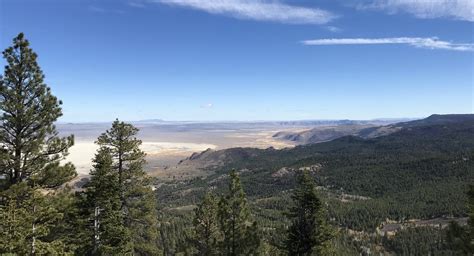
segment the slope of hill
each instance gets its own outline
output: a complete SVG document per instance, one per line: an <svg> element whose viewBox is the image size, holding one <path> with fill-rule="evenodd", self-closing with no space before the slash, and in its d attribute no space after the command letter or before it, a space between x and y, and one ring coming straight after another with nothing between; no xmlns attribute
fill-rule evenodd
<svg viewBox="0 0 474 256"><path fill-rule="evenodd" d="M286 131L279 132L273 135L273 137L278 139L283 140L294 142L300 144L305 144L318 143L328 141L342 137L350 135L355 136L360 136L360 132L366 129L371 128L378 128L378 126L367 124L362 125L358 124L348 124L350 125L326 126L318 127L298 132Z"/></svg>
<svg viewBox="0 0 474 256"><path fill-rule="evenodd" d="M298 132L279 132L273 135L273 137L282 140L292 141L301 145L306 144L318 143L335 139L349 135L364 138L374 138L387 135L399 131L404 128L427 125L445 124L462 122L472 120L474 119L474 115L470 114L462 114L438 115L434 114L425 119L381 125L376 123L363 123L343 124L336 126L315 127L311 129Z"/></svg>
<svg viewBox="0 0 474 256"><path fill-rule="evenodd" d="M395 219L414 218L429 218L437 216L458 216L465 213L463 189L474 180L474 120L469 116L456 121L438 122L434 125L423 122L405 123L400 131L384 136L371 139L364 139L352 136L347 136L328 142L301 146L281 150L269 149L237 148L215 151L210 150L187 159L186 164L197 163L209 172L207 176L169 186L164 183L159 194L167 203L188 204L198 199L209 186L220 188L229 170L234 169L239 170L248 195L254 198L278 197L293 187L292 173L301 168L312 170L320 186L334 194L348 194L366 197L372 199L355 203L349 208L336 202L331 208L335 218L343 225L358 229L374 228L387 218ZM198 191L187 197L182 197L181 191L189 190ZM210 158L215 165L204 165ZM358 220L351 224L355 215Z"/></svg>
<svg viewBox="0 0 474 256"><path fill-rule="evenodd" d="M444 115L434 114L424 119L398 123L398 126L405 127L423 126L430 125L437 125L450 124L457 123L470 122L474 121L474 114L448 114Z"/></svg>
<svg viewBox="0 0 474 256"><path fill-rule="evenodd" d="M243 148L211 151L196 155L186 160L188 165L194 161L204 162L208 159L219 159L219 164L207 169L208 175L190 180L161 183L158 189L159 200L166 209L183 209L179 207L194 205L207 190L221 191L225 185L228 171L234 169L239 172L245 189L259 220L270 230L281 228L285 219L283 215L289 204L289 193L295 185L294 174L303 169L310 171L316 180L328 204L330 216L334 224L343 228L371 234L387 220L402 222L412 219L427 219L457 217L463 217L467 214L465 192L468 185L474 183L474 123L473 114L455 119L444 116L433 116L424 120L399 124L400 130L391 134L370 139L364 139L353 136L347 136L327 142L299 146L280 150Z"/></svg>

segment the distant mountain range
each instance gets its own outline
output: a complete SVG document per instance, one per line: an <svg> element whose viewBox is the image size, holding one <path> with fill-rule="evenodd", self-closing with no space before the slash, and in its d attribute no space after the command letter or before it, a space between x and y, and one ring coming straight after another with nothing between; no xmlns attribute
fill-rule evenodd
<svg viewBox="0 0 474 256"><path fill-rule="evenodd" d="M399 122L415 120L415 118L378 118L380 119L360 120L341 119L327 120L257 120L218 120L214 121L210 120L190 120L170 121L162 119L125 120L125 121L134 124L168 124L172 125L185 124L206 125L219 124L223 125L228 124L233 124L248 125L252 124L261 125L284 126L317 126L340 125L365 125L363 124L381 125ZM62 125L67 124L105 124L112 123L112 121L88 121L86 122L58 122Z"/></svg>
<svg viewBox="0 0 474 256"><path fill-rule="evenodd" d="M392 123L385 125L380 125L380 123L365 121L346 121L335 122L334 125L318 127L300 132L287 132L285 131L276 133L273 137L278 139L291 141L300 144L307 144L318 143L332 140L349 135L367 139L391 134L405 128L418 126L451 123L466 121L474 119L474 115L470 114L455 114L451 115L432 115L427 118L413 121Z"/></svg>

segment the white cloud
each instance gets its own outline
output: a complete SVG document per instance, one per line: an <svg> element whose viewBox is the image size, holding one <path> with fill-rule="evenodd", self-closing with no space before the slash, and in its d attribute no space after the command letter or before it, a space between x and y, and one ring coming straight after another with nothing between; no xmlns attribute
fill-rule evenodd
<svg viewBox="0 0 474 256"><path fill-rule="evenodd" d="M106 14L107 13L120 14L124 14L124 11L115 9L107 9L100 7L91 5L91 6L88 7L90 11L98 13Z"/></svg>
<svg viewBox="0 0 474 256"><path fill-rule="evenodd" d="M334 26L328 26L325 28L331 32L336 33L342 32L342 29L338 27Z"/></svg>
<svg viewBox="0 0 474 256"><path fill-rule="evenodd" d="M146 5L142 2L136 1L132 1L128 2L128 5L132 7L140 8L144 8L145 6Z"/></svg>
<svg viewBox="0 0 474 256"><path fill-rule="evenodd" d="M435 49L453 50L460 51L474 51L474 44L470 43L466 44L462 43L454 43L440 40L435 37L430 38L408 37L400 37L396 38L356 38L328 39L324 39L306 40L301 42L305 45L311 45L315 46L322 45L362 45L385 44L403 44L412 46L420 48Z"/></svg>
<svg viewBox="0 0 474 256"><path fill-rule="evenodd" d="M444 17L474 22L474 0L369 0L359 5L360 8L367 9L377 9L384 10L391 13L396 13L401 11L410 13L420 18L439 18Z"/></svg>
<svg viewBox="0 0 474 256"><path fill-rule="evenodd" d="M227 15L242 19L248 19L262 21L269 21L293 24L325 24L336 18L336 16L330 12L320 9L295 6L282 3L277 0L192 0L149 0L152 2L167 4L173 6L185 7L203 11L213 14Z"/></svg>
<svg viewBox="0 0 474 256"><path fill-rule="evenodd" d="M206 103L208 104L204 104L200 106L202 108L209 109L213 108L214 105L211 103Z"/></svg>

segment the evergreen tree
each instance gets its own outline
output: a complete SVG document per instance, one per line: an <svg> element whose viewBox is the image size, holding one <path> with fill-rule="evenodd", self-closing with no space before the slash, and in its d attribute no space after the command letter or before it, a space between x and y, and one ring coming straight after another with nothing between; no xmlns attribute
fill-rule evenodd
<svg viewBox="0 0 474 256"><path fill-rule="evenodd" d="M468 196L469 220L468 218L468 221L469 244L470 252L473 253L474 253L474 185L470 185L469 187Z"/></svg>
<svg viewBox="0 0 474 256"><path fill-rule="evenodd" d="M262 240L257 221L253 221L250 226L247 227L244 243L246 246L245 255L260 255L263 253L262 246Z"/></svg>
<svg viewBox="0 0 474 256"><path fill-rule="evenodd" d="M447 230L446 235L446 241L449 249L456 251L463 254L468 255L474 254L474 185L470 185L467 193L468 197L468 206L469 214L468 225L465 227L461 226L456 222L451 222Z"/></svg>
<svg viewBox="0 0 474 256"><path fill-rule="evenodd" d="M256 255L260 244L260 240L257 235L258 231L256 222L252 224L250 217L250 211L248 207L246 198L239 178L235 171L230 172L230 180L228 194L220 199L219 205L218 216L220 224L220 228L223 238L221 245L221 255L237 256L238 255Z"/></svg>
<svg viewBox="0 0 474 256"><path fill-rule="evenodd" d="M197 255L209 256L214 255L218 255L217 245L220 238L220 235L218 227L217 213L218 205L218 201L214 195L208 192L203 199L203 200L197 207L194 212L195 214L193 221L194 231L194 237L193 241L195 246L197 250Z"/></svg>
<svg viewBox="0 0 474 256"><path fill-rule="evenodd" d="M298 186L294 191L292 198L294 202L294 206L290 210L289 216L291 220L291 224L288 231L287 246L288 255L327 255L329 252L330 242L334 235L332 230L327 221L323 204L317 193L314 181L307 171L299 176Z"/></svg>
<svg viewBox="0 0 474 256"><path fill-rule="evenodd" d="M23 34L19 34L13 41L13 46L9 47L2 53L7 63L3 76L0 76L0 146L0 174L2 178L0 201L0 214L4 221L0 225L0 232L2 236L1 250L5 252L15 252L21 255L26 254L63 254L68 251L62 238L53 238L51 234L56 222L60 221L63 217L63 213L53 205L54 196L50 193L46 193L42 188L57 188L77 174L72 164L61 165L60 161L67 155L67 149L73 145L73 137L59 138L54 123L62 114L59 100L51 94L50 90L43 81L44 76L36 60L38 56L33 52Z"/></svg>
<svg viewBox="0 0 474 256"><path fill-rule="evenodd" d="M85 223L89 227L90 245L90 253L94 255L121 255L131 251L130 238L129 232L124 225L124 217L120 208L121 206L118 178L118 174L113 169L113 163L109 148L100 148L94 159L94 168L91 172L91 177L90 181L86 186L86 204L88 204L88 215L89 222Z"/></svg>
<svg viewBox="0 0 474 256"><path fill-rule="evenodd" d="M59 213L60 213L62 217L56 221L54 225L51 228L49 234L45 239L48 241L61 241L65 246L66 244L67 251L74 252L78 252L82 246L88 244L89 237L84 233L84 226L83 221L85 221L84 215L81 215L81 203L80 198L81 193L74 193L70 187L66 186L65 187L50 193L49 198L51 206Z"/></svg>
<svg viewBox="0 0 474 256"><path fill-rule="evenodd" d="M123 224L129 231L133 246L133 253L136 255L155 255L159 253L157 245L158 234L156 198L151 188L151 181L143 169L145 153L140 150L141 140L135 138L139 130L132 125L117 120L112 123L112 128L108 130L98 138L97 143L103 150L108 150L112 158L112 163L113 169L117 174L120 203L120 208L123 215Z"/></svg>
<svg viewBox="0 0 474 256"><path fill-rule="evenodd" d="M63 254L67 252L65 244L59 240L49 240L48 236L58 220L62 219L62 215L53 207L49 201L51 197L42 195L38 190L30 187L25 182L21 182L12 186L1 194L2 202L0 210L0 238L0 253L15 253L19 255L24 255L35 254L42 255L55 254L53 255Z"/></svg>
<svg viewBox="0 0 474 256"><path fill-rule="evenodd" d="M0 153L0 174L5 175L9 186L34 177L38 186L40 181L44 181L43 176L47 175L56 179L51 185L46 182L45 186L54 186L70 179L76 175L73 165L68 165L60 167L59 163L67 153L68 148L73 145L73 137L60 138L53 123L62 115L61 106L61 101L51 94L50 88L43 82L44 76L36 60L37 56L29 46L28 42L21 32L13 41L13 46L9 47L2 53L7 63L4 74L0 79L0 143L3 147Z"/></svg>

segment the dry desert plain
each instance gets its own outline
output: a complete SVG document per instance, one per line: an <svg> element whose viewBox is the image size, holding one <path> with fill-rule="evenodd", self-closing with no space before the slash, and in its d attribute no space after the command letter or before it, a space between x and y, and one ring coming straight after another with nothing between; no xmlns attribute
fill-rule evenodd
<svg viewBox="0 0 474 256"><path fill-rule="evenodd" d="M143 121L132 123L141 130L137 136L143 141L142 150L146 152L147 156L146 170L153 176L163 177L172 175L168 167L176 165L179 161L188 157L195 152L200 152L209 148L217 150L233 147L279 148L295 146L291 142L279 140L272 137L278 131L297 131L310 128L310 124L302 123L273 122L181 122ZM75 137L75 144L70 150L66 161L71 161L76 167L79 177L87 176L92 166L92 159L98 147L94 142L100 134L110 127L110 123L62 123L57 125L60 135L65 136L73 133Z"/></svg>

